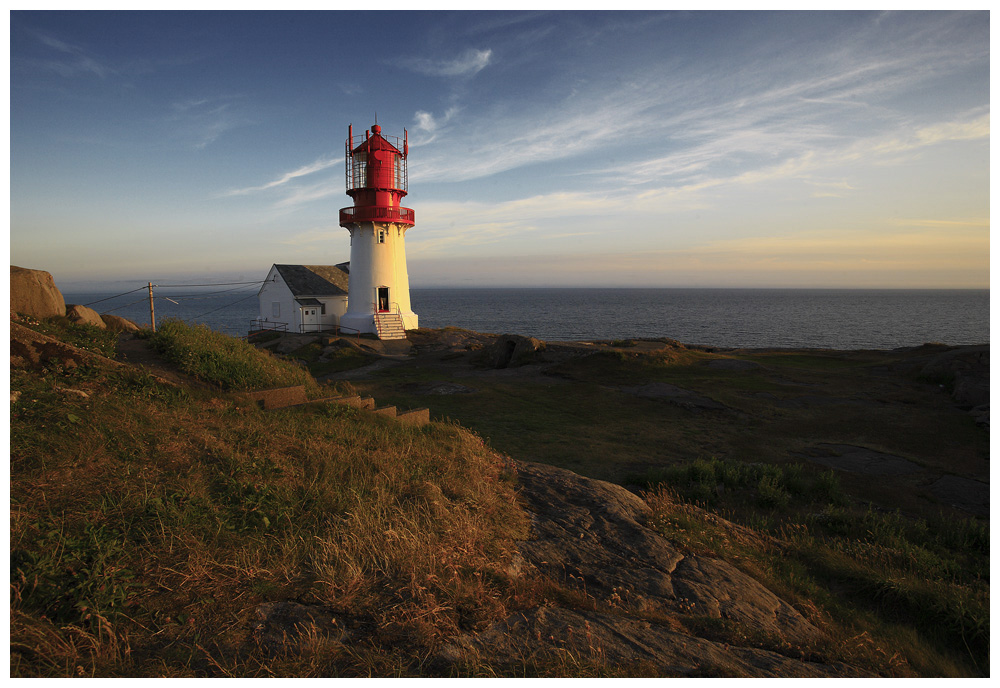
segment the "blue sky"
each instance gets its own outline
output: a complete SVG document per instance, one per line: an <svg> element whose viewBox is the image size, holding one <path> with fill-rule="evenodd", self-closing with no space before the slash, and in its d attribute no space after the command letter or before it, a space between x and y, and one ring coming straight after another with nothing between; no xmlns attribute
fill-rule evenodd
<svg viewBox="0 0 1000 688"><path fill-rule="evenodd" d="M344 192L344 143L349 123L360 133L377 118L386 134L410 133L409 206L416 211L416 225L406 234L411 286L989 287L989 14L985 12L791 13L725 12L336 12L205 12L11 12L10 263L50 271L63 289L116 281L263 279L271 263L333 264L349 258L349 235L338 226L337 211L351 202Z"/></svg>

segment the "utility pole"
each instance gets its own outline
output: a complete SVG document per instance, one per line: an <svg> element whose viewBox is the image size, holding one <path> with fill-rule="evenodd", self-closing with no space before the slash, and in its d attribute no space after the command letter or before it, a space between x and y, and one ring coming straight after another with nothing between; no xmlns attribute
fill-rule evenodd
<svg viewBox="0 0 1000 688"><path fill-rule="evenodd" d="M150 316L150 320L152 332L156 332L155 320L154 311L153 290L153 286L150 281L147 286L148 286L149 300Z"/></svg>

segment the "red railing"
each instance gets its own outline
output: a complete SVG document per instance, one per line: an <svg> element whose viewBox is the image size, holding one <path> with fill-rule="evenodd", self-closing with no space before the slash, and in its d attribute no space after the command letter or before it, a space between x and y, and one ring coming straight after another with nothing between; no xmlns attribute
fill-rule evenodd
<svg viewBox="0 0 1000 688"><path fill-rule="evenodd" d="M340 209L340 224L369 221L374 222L391 222L411 225L415 223L415 215L412 209L399 206L357 206Z"/></svg>

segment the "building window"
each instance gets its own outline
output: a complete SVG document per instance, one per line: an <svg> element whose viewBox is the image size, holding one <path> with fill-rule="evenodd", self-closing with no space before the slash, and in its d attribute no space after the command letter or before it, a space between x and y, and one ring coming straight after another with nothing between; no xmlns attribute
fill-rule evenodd
<svg viewBox="0 0 1000 688"><path fill-rule="evenodd" d="M379 244L385 243L385 230L383 229L379 229L378 232L378 238L377 240Z"/></svg>
<svg viewBox="0 0 1000 688"><path fill-rule="evenodd" d="M280 302L272 302L272 317L276 318L280 317Z"/></svg>
<svg viewBox="0 0 1000 688"><path fill-rule="evenodd" d="M321 315L326 315L326 303L321 303L320 311Z"/></svg>

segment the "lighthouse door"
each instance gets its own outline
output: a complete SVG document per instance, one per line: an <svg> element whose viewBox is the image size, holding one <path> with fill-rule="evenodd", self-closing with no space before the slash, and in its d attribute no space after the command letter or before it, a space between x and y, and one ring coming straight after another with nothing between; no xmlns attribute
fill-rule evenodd
<svg viewBox="0 0 1000 688"><path fill-rule="evenodd" d="M389 287L377 287L377 306L379 312L389 312Z"/></svg>

